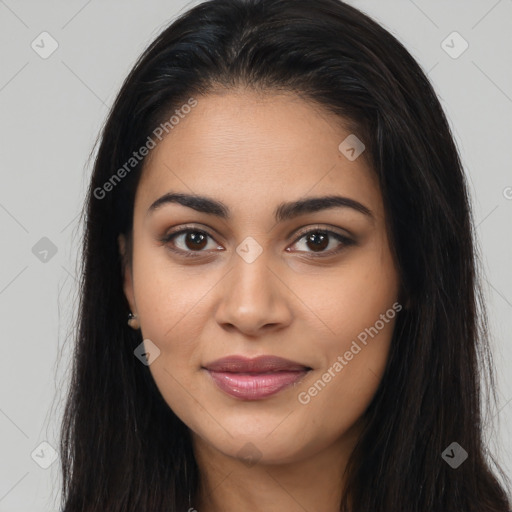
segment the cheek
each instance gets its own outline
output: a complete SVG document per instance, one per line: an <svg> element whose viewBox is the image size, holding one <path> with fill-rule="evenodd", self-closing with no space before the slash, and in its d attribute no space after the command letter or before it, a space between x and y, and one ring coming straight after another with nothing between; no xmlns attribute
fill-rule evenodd
<svg viewBox="0 0 512 512"><path fill-rule="evenodd" d="M160 350L159 356L150 364L149 369L157 387L166 403L189 426L196 424L195 404L194 397L200 395L192 369L199 368L201 359L200 342L206 316L205 293L214 286L215 282L212 276L195 276L192 267L179 267L173 263L163 248L141 248L134 262L134 288L137 304L137 309L142 320L142 338L151 340Z"/></svg>
<svg viewBox="0 0 512 512"><path fill-rule="evenodd" d="M323 335L311 337L318 353L328 354L332 364L332 358L349 350L352 341L358 338L364 342L364 338L369 336L366 330L372 328L376 323L380 340L391 337L392 323L396 313L392 306L398 298L398 276L390 254L381 250L381 243L375 246L368 247L363 251L353 252L337 267L327 272L324 269L317 279L304 275L299 278L294 289L303 290L301 297L320 322L316 322ZM381 319L381 314L385 316L384 320ZM389 315L385 315L389 309Z"/></svg>
<svg viewBox="0 0 512 512"><path fill-rule="evenodd" d="M207 292L214 287L218 277L212 273L200 272L199 267L187 267L173 263L165 248L148 246L147 248L142 247L134 260L134 291L136 298L138 312L143 324L143 336L152 340L158 345L161 351L175 356L184 355L190 356L203 327L205 312ZM180 362L179 358L175 360L176 364Z"/></svg>
<svg viewBox="0 0 512 512"><path fill-rule="evenodd" d="M315 418L322 423L322 430L318 442L328 444L349 430L364 413L378 389L387 361L395 320L389 320L380 331L373 324L366 330L359 330L359 336L341 336L325 350L329 353L327 366L318 369L306 384L297 389L296 398L306 418ZM356 332L358 328L351 331Z"/></svg>
<svg viewBox="0 0 512 512"><path fill-rule="evenodd" d="M324 417L326 432L341 431L348 427L362 415L377 390L387 362L396 317L402 306L397 303L398 282L394 265L389 255L382 255L380 249L358 253L358 260L347 263L346 267L339 267L331 278L322 281L323 286L314 293L309 293L310 303L318 306L315 311L322 322L324 335L310 338L316 353L323 354L322 364L304 386L297 390L297 399L313 417Z"/></svg>

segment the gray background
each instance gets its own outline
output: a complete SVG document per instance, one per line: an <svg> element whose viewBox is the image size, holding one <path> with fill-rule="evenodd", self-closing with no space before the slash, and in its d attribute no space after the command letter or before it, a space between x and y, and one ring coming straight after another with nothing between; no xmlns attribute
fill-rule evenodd
<svg viewBox="0 0 512 512"><path fill-rule="evenodd" d="M171 1L28 1L0 0L0 126L1 154L0 220L1 238L0 265L0 302L3 356L0 360L0 512L56 511L60 494L59 458L52 462L52 449L45 442L57 449L58 430L68 374L73 314L76 303L76 265L81 233L77 220L91 169L87 161L95 139L120 86L141 51L178 13L199 2ZM512 110L512 0L446 1L417 0L353 1L349 2L372 16L402 41L430 77L450 121L470 182L478 237L485 269L485 281L498 381L499 406L488 415L497 432L488 431L490 445L509 475L512 471L512 385L510 333L512 329L512 229L512 175L510 171ZM44 59L30 46L34 40L42 47L40 34L46 30L59 44L53 55ZM450 56L463 50L463 41L451 35L456 30L470 46L457 59ZM39 241L46 236L58 251L53 255L48 240Z"/></svg>

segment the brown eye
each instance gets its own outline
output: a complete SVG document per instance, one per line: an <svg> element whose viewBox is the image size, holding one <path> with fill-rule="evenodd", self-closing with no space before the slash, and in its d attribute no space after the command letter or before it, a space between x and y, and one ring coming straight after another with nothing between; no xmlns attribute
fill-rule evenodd
<svg viewBox="0 0 512 512"><path fill-rule="evenodd" d="M189 232L185 234L184 242L187 247L192 250L199 250L203 249L206 245L207 237L204 233L200 232Z"/></svg>
<svg viewBox="0 0 512 512"><path fill-rule="evenodd" d="M303 252L308 253L313 256L331 256L340 252L346 247L354 244L355 242L351 239L339 233L329 230L316 228L303 233L297 240L294 245L298 245L300 249L296 252ZM326 250L329 246L330 250Z"/></svg>
<svg viewBox="0 0 512 512"><path fill-rule="evenodd" d="M315 232L307 235L306 238L306 245L314 251L321 251L325 249L329 244L329 235L325 233L319 232Z"/></svg>
<svg viewBox="0 0 512 512"><path fill-rule="evenodd" d="M169 250L185 256L199 256L201 252L207 252L203 250L208 246L209 238L213 243L213 238L206 232L196 229L192 229L185 229L166 235L161 241L168 246ZM218 244L212 243L212 249L219 248Z"/></svg>

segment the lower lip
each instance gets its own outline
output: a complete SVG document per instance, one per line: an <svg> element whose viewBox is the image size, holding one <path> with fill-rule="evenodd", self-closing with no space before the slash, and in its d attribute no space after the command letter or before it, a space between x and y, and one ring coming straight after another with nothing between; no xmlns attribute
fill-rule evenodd
<svg viewBox="0 0 512 512"><path fill-rule="evenodd" d="M283 371L268 373L242 373L220 372L208 371L216 385L223 391L229 395L244 400L259 400L273 395L298 382L308 373L308 369L303 371Z"/></svg>

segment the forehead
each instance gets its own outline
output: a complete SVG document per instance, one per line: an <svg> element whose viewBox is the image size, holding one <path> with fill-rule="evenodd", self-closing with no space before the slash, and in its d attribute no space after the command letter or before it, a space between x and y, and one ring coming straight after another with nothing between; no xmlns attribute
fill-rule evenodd
<svg viewBox="0 0 512 512"><path fill-rule="evenodd" d="M353 134L341 118L313 103L291 93L283 94L258 93L246 90L236 90L196 97L197 105L186 114L182 114L172 129L150 153L146 161L137 193L136 203L148 206L151 201L170 190L191 193L200 193L224 199L228 205L231 199L239 203L263 205L274 197L278 200L336 192L355 196L374 205L381 200L376 177L363 155L352 161L339 149L340 143Z"/></svg>

